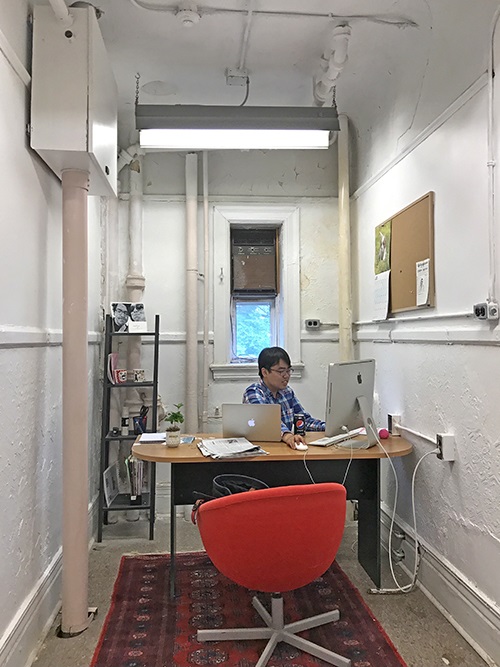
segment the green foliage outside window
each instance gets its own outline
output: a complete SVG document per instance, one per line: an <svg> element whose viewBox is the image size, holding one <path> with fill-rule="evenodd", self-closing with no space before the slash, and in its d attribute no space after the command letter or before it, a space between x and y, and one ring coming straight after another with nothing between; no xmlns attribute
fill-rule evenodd
<svg viewBox="0 0 500 667"><path fill-rule="evenodd" d="M235 352L237 358L253 359L257 357L261 350L272 345L272 311L270 302L264 302L238 301L235 305L235 315L234 332Z"/></svg>

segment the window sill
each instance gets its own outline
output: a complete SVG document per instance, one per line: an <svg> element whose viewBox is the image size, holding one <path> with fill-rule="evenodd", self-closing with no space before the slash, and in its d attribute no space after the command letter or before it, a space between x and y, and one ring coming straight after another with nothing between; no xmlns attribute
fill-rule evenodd
<svg viewBox="0 0 500 667"><path fill-rule="evenodd" d="M248 363L234 363L232 364L211 364L210 368L212 372L213 379L216 381L239 380L254 382L259 380L257 363L250 364ZM291 377L294 379L301 379L305 364L301 363L293 363L293 372Z"/></svg>

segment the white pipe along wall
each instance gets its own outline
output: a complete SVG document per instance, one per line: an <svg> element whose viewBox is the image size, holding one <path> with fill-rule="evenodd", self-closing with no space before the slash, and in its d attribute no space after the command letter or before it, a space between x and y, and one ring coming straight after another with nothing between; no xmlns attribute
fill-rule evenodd
<svg viewBox="0 0 500 667"><path fill-rule="evenodd" d="M142 155L139 153L134 155L134 159L129 163L130 185L129 212L129 258L128 273L126 278L127 300L133 302L142 302L145 285L145 278L143 272L143 177L142 173L143 165ZM127 369L141 368L141 352L142 342L140 336L133 336L128 339L127 356ZM126 403L129 411L129 415L138 414L142 403L136 389L128 388ZM156 425L152 425L152 430L156 430Z"/></svg>
<svg viewBox="0 0 500 667"><path fill-rule="evenodd" d="M63 404L62 416L63 430L63 556L62 579L62 634L69 636L80 633L87 628L90 621L88 611L88 543L87 530L81 530L88 522L88 438L87 337L88 283L87 198L89 186L89 172L77 170L64 170L62 174L63 226L63 380L62 388Z"/></svg>
<svg viewBox="0 0 500 667"><path fill-rule="evenodd" d="M198 304L197 291L198 287L197 228L197 197L198 157L196 153L190 153L186 155L185 170L186 194L186 366L185 409L186 433L198 433L198 375L197 340L198 328L197 324Z"/></svg>
<svg viewBox="0 0 500 667"><path fill-rule="evenodd" d="M203 214L204 248L203 275L204 286L203 307L204 316L203 321L203 371L202 404L202 432L207 432L208 428L208 393L209 371L209 301L210 295L209 288L210 284L208 272L209 272L209 215L208 192L208 153L204 150L202 166L203 172Z"/></svg>
<svg viewBox="0 0 500 667"><path fill-rule="evenodd" d="M340 130L337 137L338 145L338 172L339 244L338 253L339 329L339 357L341 361L353 360L352 319L351 251L350 216L349 173L349 136L348 119L346 115L340 113L339 118Z"/></svg>

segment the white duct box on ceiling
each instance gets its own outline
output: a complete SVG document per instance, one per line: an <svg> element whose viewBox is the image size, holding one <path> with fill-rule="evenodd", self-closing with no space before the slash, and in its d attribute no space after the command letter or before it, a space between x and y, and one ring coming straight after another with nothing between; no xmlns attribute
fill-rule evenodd
<svg viewBox="0 0 500 667"><path fill-rule="evenodd" d="M71 8L70 12L74 20L70 27L64 27L50 7L36 6L34 10L30 136L31 146L60 178L64 169L81 169L90 172L90 195L117 195L117 88L93 7Z"/></svg>

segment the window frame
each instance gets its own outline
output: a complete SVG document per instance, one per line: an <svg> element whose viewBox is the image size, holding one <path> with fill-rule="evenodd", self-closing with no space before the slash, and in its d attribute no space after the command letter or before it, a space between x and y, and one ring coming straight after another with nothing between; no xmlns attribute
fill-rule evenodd
<svg viewBox="0 0 500 667"><path fill-rule="evenodd" d="M286 349L290 356L294 370L294 377L300 377L303 365L300 361L300 338L301 328L300 305L300 209L296 206L248 205L243 204L213 205L213 275L214 317L214 359L211 368L214 380L255 380L256 370L256 363L231 362L232 353L231 310L232 305L230 268L231 264L230 230L235 226L243 226L279 228L279 266L280 286L275 306L278 344Z"/></svg>

